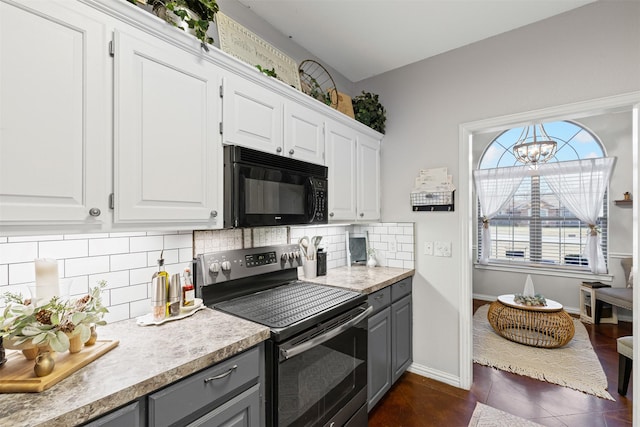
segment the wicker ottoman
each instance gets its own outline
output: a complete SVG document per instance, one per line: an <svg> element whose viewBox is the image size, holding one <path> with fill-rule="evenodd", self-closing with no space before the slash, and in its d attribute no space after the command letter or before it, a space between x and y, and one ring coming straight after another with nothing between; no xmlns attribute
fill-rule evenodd
<svg viewBox="0 0 640 427"><path fill-rule="evenodd" d="M573 338L575 330L573 320L569 314L564 311L562 305L552 300L547 300L547 306L532 307L518 304L513 301L514 295L503 295L490 305L488 312L488 321L496 332L503 337L515 342L531 346L546 348L555 348L564 346Z"/></svg>

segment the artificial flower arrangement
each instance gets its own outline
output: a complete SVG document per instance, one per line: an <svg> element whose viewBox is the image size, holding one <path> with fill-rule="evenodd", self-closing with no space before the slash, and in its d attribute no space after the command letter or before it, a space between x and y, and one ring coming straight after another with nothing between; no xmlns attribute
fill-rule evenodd
<svg viewBox="0 0 640 427"><path fill-rule="evenodd" d="M91 288L88 294L79 299L66 301L57 296L40 305L33 304L30 298L25 298L21 295L8 292L3 295L6 306L4 310L0 315L0 334L6 348L25 349L49 346L53 351L62 352L69 350L71 338L79 336L82 343L86 343L91 338L91 327L95 325L105 325L104 316L108 311L102 304L101 291L106 285L106 281L100 281L98 286Z"/></svg>

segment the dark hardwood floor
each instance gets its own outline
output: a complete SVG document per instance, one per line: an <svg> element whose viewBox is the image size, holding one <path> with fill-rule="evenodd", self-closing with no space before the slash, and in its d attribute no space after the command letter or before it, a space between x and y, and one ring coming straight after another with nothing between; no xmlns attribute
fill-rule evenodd
<svg viewBox="0 0 640 427"><path fill-rule="evenodd" d="M470 392L411 373L406 372L369 414L369 427L467 427L475 406L479 402L549 427L606 427L631 426L633 385L631 381L627 396L617 394L618 355L616 348L616 337L633 334L631 322L621 322L617 325L601 324L596 326L585 324L592 343L608 380L608 390L616 402L606 400L564 387L532 379L492 368L474 364L473 371L473 384ZM474 299L474 310L487 302Z"/></svg>

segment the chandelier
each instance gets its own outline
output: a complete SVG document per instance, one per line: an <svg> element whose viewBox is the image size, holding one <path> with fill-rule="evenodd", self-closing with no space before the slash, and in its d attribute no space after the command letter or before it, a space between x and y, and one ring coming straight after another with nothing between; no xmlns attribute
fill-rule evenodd
<svg viewBox="0 0 640 427"><path fill-rule="evenodd" d="M542 124L534 125L524 127L522 133L513 147L513 152L516 160L524 164L530 164L534 166L546 162L554 156L558 144L548 136Z"/></svg>

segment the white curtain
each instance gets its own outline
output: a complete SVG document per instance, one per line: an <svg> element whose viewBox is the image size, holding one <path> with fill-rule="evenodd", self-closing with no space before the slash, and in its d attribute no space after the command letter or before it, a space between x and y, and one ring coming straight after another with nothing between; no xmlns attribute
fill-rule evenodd
<svg viewBox="0 0 640 427"><path fill-rule="evenodd" d="M524 177L530 175L530 170L529 166L475 170L473 173L476 191L479 199L483 220L482 236L479 260L479 264L488 264L491 253L491 235L490 231L489 220L497 214L510 200L520 185Z"/></svg>
<svg viewBox="0 0 640 427"><path fill-rule="evenodd" d="M615 162L615 158L598 158L545 164L539 166L537 172L546 181L550 188L559 198L563 205L579 219L589 225L590 229L587 236L584 255L588 260L591 272L596 274L607 273L607 270L596 225L597 219L601 212L603 198L608 185L612 170Z"/></svg>

